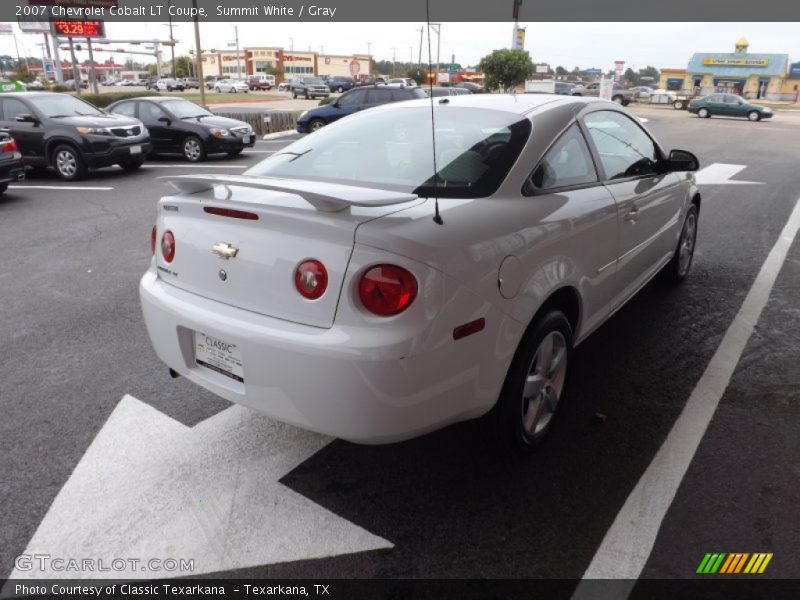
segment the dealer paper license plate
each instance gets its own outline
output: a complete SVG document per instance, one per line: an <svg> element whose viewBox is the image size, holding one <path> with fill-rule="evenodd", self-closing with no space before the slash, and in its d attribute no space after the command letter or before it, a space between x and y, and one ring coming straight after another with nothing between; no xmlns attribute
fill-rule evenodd
<svg viewBox="0 0 800 600"><path fill-rule="evenodd" d="M142 148L139 144L135 146L131 146L130 149L130 153L133 154L141 154L142 152Z"/></svg>
<svg viewBox="0 0 800 600"><path fill-rule="evenodd" d="M197 364L240 382L244 383L242 354L237 345L229 343L201 332L194 332L195 348L195 358Z"/></svg>

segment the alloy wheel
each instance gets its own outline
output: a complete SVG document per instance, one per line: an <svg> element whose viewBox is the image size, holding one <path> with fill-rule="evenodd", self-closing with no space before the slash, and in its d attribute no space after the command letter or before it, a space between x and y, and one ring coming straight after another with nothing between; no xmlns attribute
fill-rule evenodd
<svg viewBox="0 0 800 600"><path fill-rule="evenodd" d="M71 152L67 150L60 150L56 157L56 166L59 172L63 177L68 178L74 177L78 169L77 161L75 155Z"/></svg>
<svg viewBox="0 0 800 600"><path fill-rule="evenodd" d="M679 247L678 266L678 275L683 278L687 273L691 264L696 240L697 216L695 212L690 212L686 220L682 233Z"/></svg>
<svg viewBox="0 0 800 600"><path fill-rule="evenodd" d="M551 331L542 340L533 357L524 386L521 406L524 433L529 437L533 437L545 430L555 414L565 386L567 370L567 342L561 331Z"/></svg>

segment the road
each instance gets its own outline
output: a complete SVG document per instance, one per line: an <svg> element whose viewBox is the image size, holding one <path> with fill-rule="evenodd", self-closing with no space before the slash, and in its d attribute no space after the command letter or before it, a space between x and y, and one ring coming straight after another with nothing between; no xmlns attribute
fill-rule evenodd
<svg viewBox="0 0 800 600"><path fill-rule="evenodd" d="M672 430L800 198L800 120L780 117L759 123L717 118L704 121L677 110L635 109L666 147L695 151L704 167L716 163L743 166L732 179L756 183L704 185L697 250L690 280L675 290L656 280L576 350L570 403L564 406L551 438L531 458L512 460L486 444L476 423L463 423L409 442L374 448L325 439L280 475L280 483L297 495L390 544L372 549L250 564L226 572L248 577L505 578L581 578L631 493ZM150 161L136 174L105 168L79 184L62 185L49 175L14 186L0 201L0 237L7 257L0 278L4 298L0 308L0 387L2 478L0 502L0 578L9 575L53 503L125 395L198 432L230 405L181 379L173 380L151 350L140 314L136 283L150 261L149 238L157 198L168 191L156 176L199 172L238 173L291 142L291 138L263 142L236 159L214 160L199 168L169 158ZM792 243L764 309L734 369L732 378L662 521L641 575L646 578L690 578L707 552L774 552L763 578L799 578L800 435L800 339L795 325L800 317L800 242ZM205 542L223 548L237 545L234 533L253 525L231 510L227 529ZM111 500L98 493L87 514Z"/></svg>

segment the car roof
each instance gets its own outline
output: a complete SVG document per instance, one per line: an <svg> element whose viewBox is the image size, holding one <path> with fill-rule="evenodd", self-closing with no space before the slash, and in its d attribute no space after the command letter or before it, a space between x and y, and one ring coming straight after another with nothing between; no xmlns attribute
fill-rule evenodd
<svg viewBox="0 0 800 600"><path fill-rule="evenodd" d="M618 108L616 104L610 101L592 97L572 96L563 96L547 94L466 94L452 96L440 97L434 101L439 102L446 101L449 106L490 109L504 111L524 115L544 107L548 109L573 103L578 108L583 105L602 103ZM403 102L401 106L410 108L430 105L432 98L422 98ZM391 104L379 106L372 110L386 110L399 105Z"/></svg>

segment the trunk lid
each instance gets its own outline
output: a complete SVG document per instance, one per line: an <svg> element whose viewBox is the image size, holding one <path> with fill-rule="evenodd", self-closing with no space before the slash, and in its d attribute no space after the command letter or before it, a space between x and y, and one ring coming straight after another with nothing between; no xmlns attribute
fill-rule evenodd
<svg viewBox="0 0 800 600"><path fill-rule="evenodd" d="M356 228L362 223L411 206L419 202L414 195L304 181L245 176L186 176L166 179L183 193L162 198L159 207L156 258L159 278L181 289L233 306L276 318L324 328L332 327L344 277L353 247ZM327 290L318 300L306 300L296 289L294 279L296 267L306 259L320 260L328 272ZM160 250L160 241L166 229L174 233L176 250L173 261L167 264ZM251 217L223 216L207 212L209 208L243 211ZM211 248L222 245L226 252L213 252Z"/></svg>

